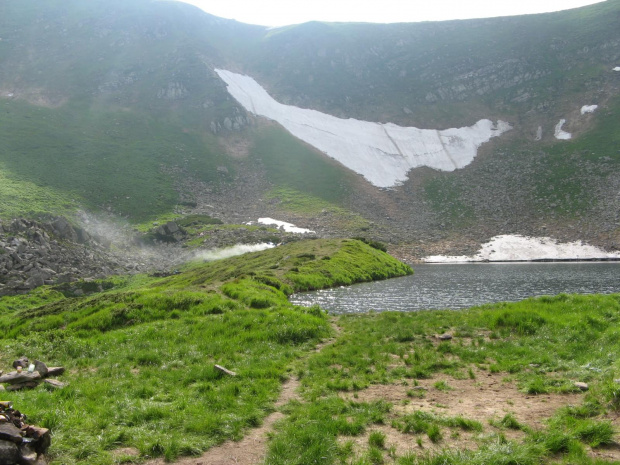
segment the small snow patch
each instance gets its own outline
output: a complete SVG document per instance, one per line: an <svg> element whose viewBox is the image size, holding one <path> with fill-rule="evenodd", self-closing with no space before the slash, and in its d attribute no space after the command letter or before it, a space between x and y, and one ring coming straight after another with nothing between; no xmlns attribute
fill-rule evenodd
<svg viewBox="0 0 620 465"><path fill-rule="evenodd" d="M270 218L259 218L258 223L266 225L276 225L279 229L283 229L285 232L289 232L298 234L315 233L315 231L303 228L300 228L290 223L285 222L277 220Z"/></svg>
<svg viewBox="0 0 620 465"><path fill-rule="evenodd" d="M565 119L561 119L557 125L555 126L555 130L554 135L556 139L563 140L567 140L571 139L572 135L572 134L562 130L562 126L564 125L566 121Z"/></svg>
<svg viewBox="0 0 620 465"><path fill-rule="evenodd" d="M598 105L583 105L581 109L581 115L583 115L587 113L594 113L594 112L598 107Z"/></svg>
<svg viewBox="0 0 620 465"><path fill-rule="evenodd" d="M620 258L620 253L610 253L591 245L578 241L567 243L559 243L554 239L547 237L534 238L517 235L501 235L493 238L487 243L483 244L477 254L473 256L430 256L423 259L425 262L436 263L475 262L490 261L515 261L548 260L579 260Z"/></svg>

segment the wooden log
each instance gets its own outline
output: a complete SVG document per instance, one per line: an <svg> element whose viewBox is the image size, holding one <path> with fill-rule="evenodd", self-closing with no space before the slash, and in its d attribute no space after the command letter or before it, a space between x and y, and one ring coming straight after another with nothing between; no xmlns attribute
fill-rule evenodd
<svg viewBox="0 0 620 465"><path fill-rule="evenodd" d="M0 377L0 383L17 384L40 379L41 375L37 372L30 373L28 372L12 372L7 374Z"/></svg>
<svg viewBox="0 0 620 465"><path fill-rule="evenodd" d="M236 373L225 368L221 366L216 364L215 366L214 364L215 369L227 375L232 376L236 376Z"/></svg>

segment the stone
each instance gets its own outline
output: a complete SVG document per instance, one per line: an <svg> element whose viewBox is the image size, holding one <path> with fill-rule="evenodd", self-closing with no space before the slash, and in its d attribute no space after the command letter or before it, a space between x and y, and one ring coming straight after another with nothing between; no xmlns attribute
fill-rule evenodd
<svg viewBox="0 0 620 465"><path fill-rule="evenodd" d="M16 360L12 363L13 368L17 369L18 366L21 366L23 368L27 368L29 365L29 360L27 357L23 356ZM1 372L0 374L1 376Z"/></svg>
<svg viewBox="0 0 620 465"><path fill-rule="evenodd" d="M23 440L22 434L20 429L13 424L8 422L4 423L0 423L0 440L9 441L15 444L21 444Z"/></svg>
<svg viewBox="0 0 620 465"><path fill-rule="evenodd" d="M28 381L26 382L9 385L6 389L8 391L16 391L24 389L33 389L37 387L39 383L35 381Z"/></svg>
<svg viewBox="0 0 620 465"><path fill-rule="evenodd" d="M582 391L586 391L589 389L589 385L587 383L583 382L576 382L575 381L574 386Z"/></svg>
<svg viewBox="0 0 620 465"><path fill-rule="evenodd" d="M450 334L446 333L441 335L436 336L438 340L445 341L450 340L454 337Z"/></svg>
<svg viewBox="0 0 620 465"><path fill-rule="evenodd" d="M25 281L20 288L30 290L41 286L44 285L44 280L38 275L34 276L32 276Z"/></svg>
<svg viewBox="0 0 620 465"><path fill-rule="evenodd" d="M54 379L45 379L44 382L45 383L51 386L56 389L64 388L66 385L67 384Z"/></svg>
<svg viewBox="0 0 620 465"><path fill-rule="evenodd" d="M49 370L46 364L38 360L34 360L33 365L34 363L34 368L43 378L47 375Z"/></svg>
<svg viewBox="0 0 620 465"><path fill-rule="evenodd" d="M18 446L14 443L10 441L0 440L0 465L14 465L18 463L19 457L19 450Z"/></svg>
<svg viewBox="0 0 620 465"><path fill-rule="evenodd" d="M48 367L47 377L48 376L55 376L60 375L64 373L65 369L64 367Z"/></svg>
<svg viewBox="0 0 620 465"><path fill-rule="evenodd" d="M19 446L20 460L20 465L36 465L37 463L38 455L34 445L30 443L25 443Z"/></svg>
<svg viewBox="0 0 620 465"><path fill-rule="evenodd" d="M51 225L55 232L61 239L66 240L73 242L77 242L77 234L74 229L68 221L63 217L58 217Z"/></svg>
<svg viewBox="0 0 620 465"><path fill-rule="evenodd" d="M11 372L4 375L0 376L0 383L16 384L26 382L33 381L37 380L41 378L40 374L36 372L30 373L25 371L23 372Z"/></svg>

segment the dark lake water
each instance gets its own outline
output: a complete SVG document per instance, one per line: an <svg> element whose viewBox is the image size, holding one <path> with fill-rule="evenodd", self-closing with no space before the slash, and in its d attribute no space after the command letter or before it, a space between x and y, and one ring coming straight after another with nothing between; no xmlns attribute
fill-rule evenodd
<svg viewBox="0 0 620 465"><path fill-rule="evenodd" d="M428 309L459 309L492 302L521 300L528 297L564 293L620 293L620 262L590 262L572 263L489 263L467 264L425 264L413 266L415 274L411 276L376 282L359 284L353 286L293 295L290 300L295 304L308 306L318 304L331 313L357 313L388 310L409 311Z"/></svg>

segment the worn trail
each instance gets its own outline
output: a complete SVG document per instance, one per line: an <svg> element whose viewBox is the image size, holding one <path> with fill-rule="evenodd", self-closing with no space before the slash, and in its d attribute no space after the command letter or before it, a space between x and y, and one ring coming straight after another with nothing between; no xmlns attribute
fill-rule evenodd
<svg viewBox="0 0 620 465"><path fill-rule="evenodd" d="M183 458L173 463L176 465L257 465L263 463L267 452L269 435L273 430L274 424L286 416L278 410L290 401L300 399L299 391L300 383L296 378L290 378L283 383L280 395L275 404L276 411L267 416L259 427L252 429L240 442L228 441L207 451L200 457ZM334 343L337 338L331 338L322 342L311 352L306 356L320 351L327 346ZM146 462L146 465L169 465L163 458ZM332 320L332 326L337 335L341 331Z"/></svg>

